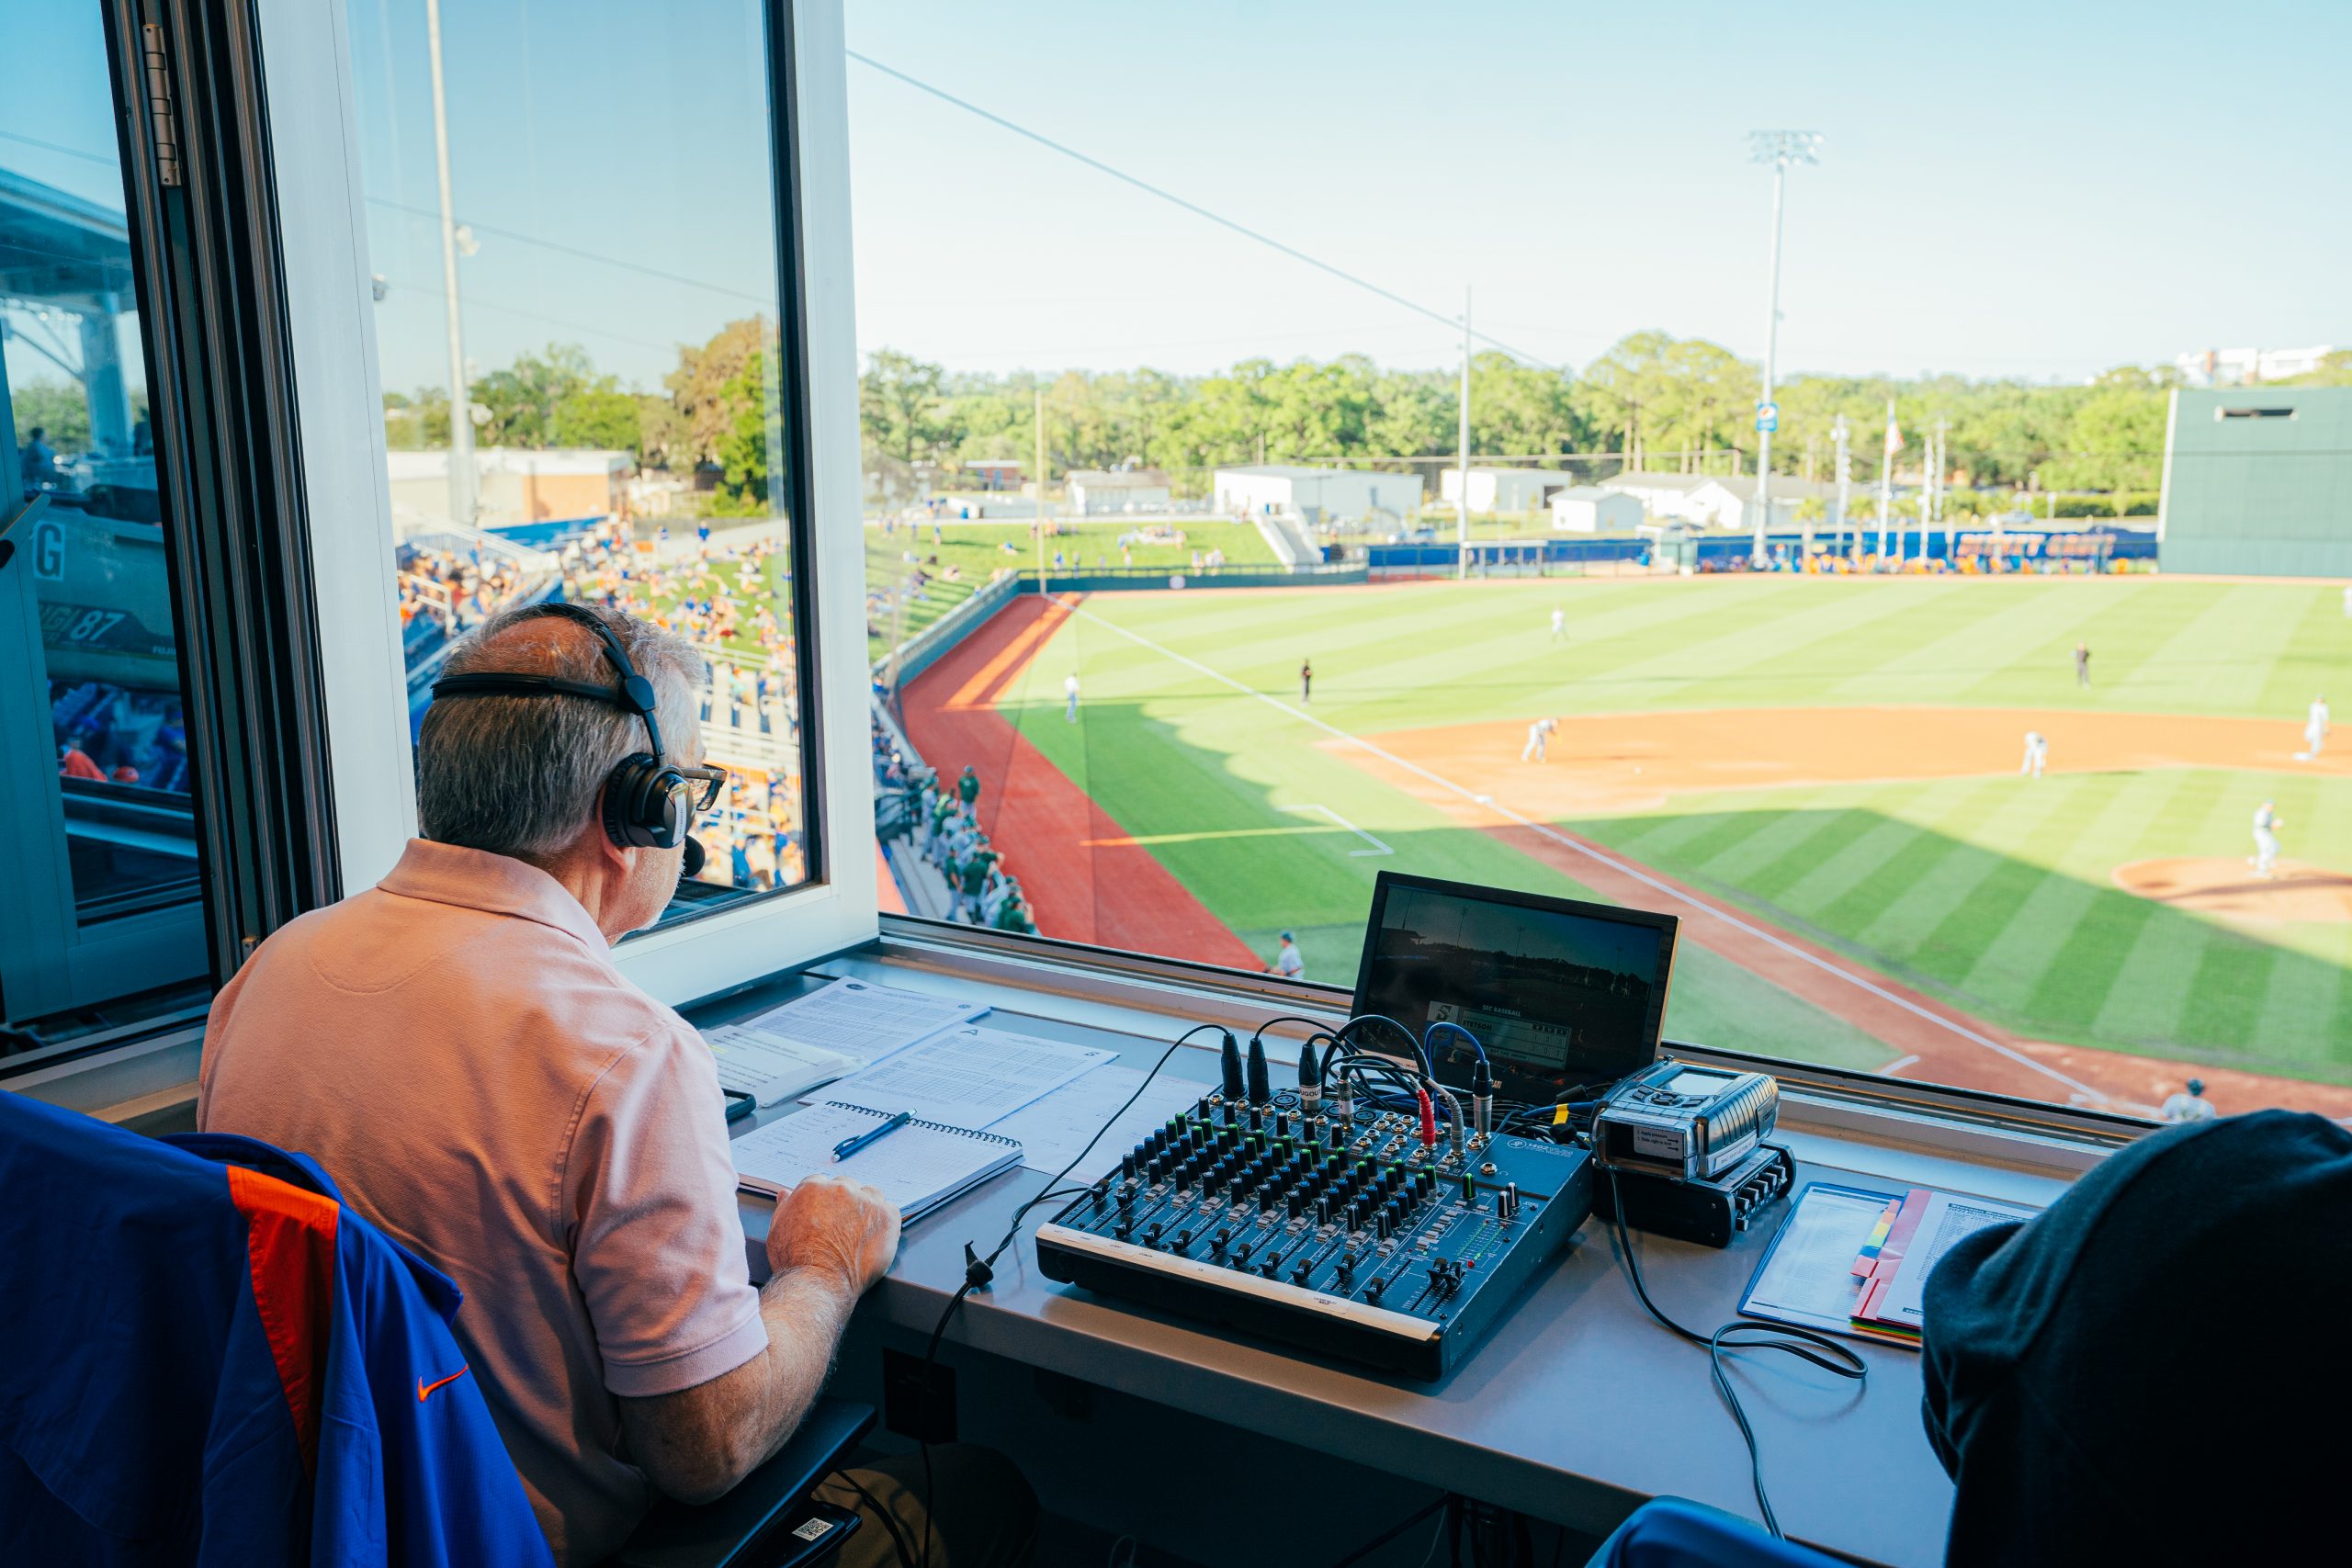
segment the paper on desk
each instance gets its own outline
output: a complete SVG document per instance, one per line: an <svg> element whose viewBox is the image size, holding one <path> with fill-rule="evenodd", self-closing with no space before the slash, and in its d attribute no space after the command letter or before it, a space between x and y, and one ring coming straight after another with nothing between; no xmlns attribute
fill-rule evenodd
<svg viewBox="0 0 2352 1568"><path fill-rule="evenodd" d="M910 991L856 979L843 979L735 1025L752 1033L844 1054L862 1066L873 1065L946 1028L967 1021L988 1010L988 1003Z"/></svg>
<svg viewBox="0 0 2352 1568"><path fill-rule="evenodd" d="M1869 1236L1890 1197L1814 1184L1800 1192L1772 1245L1771 1253L1740 1305L1744 1313L1845 1331L1860 1293L1860 1283L1850 1272L1854 1258Z"/></svg>
<svg viewBox="0 0 2352 1568"><path fill-rule="evenodd" d="M1049 1173L1059 1172L1094 1139L1083 1160L1069 1171L1068 1180L1091 1184L1117 1166L1120 1158L1146 1135L1198 1099L1204 1086L1182 1079L1154 1077L1147 1085L1142 1069L1114 1065L1098 1067L992 1124L989 1130L1021 1142L1024 1166ZM1136 1095L1135 1104L1122 1113L1119 1108ZM1119 1120L1103 1130L1115 1111Z"/></svg>
<svg viewBox="0 0 2352 1568"><path fill-rule="evenodd" d="M1924 1327L1923 1299L1925 1280L1947 1252L1967 1235L1991 1225L2031 1218L2039 1210L1978 1198L1935 1191L1926 1196L1925 1209L1898 1272L1875 1309L1875 1319L1921 1331Z"/></svg>
<svg viewBox="0 0 2352 1568"><path fill-rule="evenodd" d="M918 1119L955 1127L983 1129L1114 1057L1114 1050L1078 1045L967 1023L926 1041L854 1076L802 1097L805 1102L825 1100L861 1105L892 1113L910 1110Z"/></svg>
<svg viewBox="0 0 2352 1568"><path fill-rule="evenodd" d="M730 1024L705 1032L704 1038L715 1055L721 1088L752 1094L760 1107L767 1108L857 1068L861 1064L850 1055Z"/></svg>

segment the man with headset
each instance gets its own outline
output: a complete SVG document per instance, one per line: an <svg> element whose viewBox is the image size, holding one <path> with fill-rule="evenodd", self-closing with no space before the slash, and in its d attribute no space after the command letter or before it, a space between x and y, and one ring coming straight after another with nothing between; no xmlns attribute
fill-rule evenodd
<svg viewBox="0 0 2352 1568"><path fill-rule="evenodd" d="M658 1490L693 1502L717 1497L782 1445L820 1390L851 1309L895 1254L899 1214L861 1183L815 1177L779 1203L765 1241L773 1279L750 1286L715 1062L695 1031L615 969L609 945L652 922L701 857L687 830L725 779L702 761L700 658L685 643L616 611L548 604L498 613L449 655L417 742L419 836L378 886L291 922L257 948L212 1005L199 1079L198 1126L247 1134L318 1157L358 1211L458 1280L466 1299L452 1325L483 1393L560 1562L592 1565L619 1546ZM943 1562L1018 1562L1034 1529L1035 1504L1017 1471L987 1450L942 1448L926 1490L889 1464L855 1472L834 1500L888 1513L899 1533L919 1540L929 1502ZM894 1530L874 1528L851 1538L844 1564L888 1562Z"/></svg>

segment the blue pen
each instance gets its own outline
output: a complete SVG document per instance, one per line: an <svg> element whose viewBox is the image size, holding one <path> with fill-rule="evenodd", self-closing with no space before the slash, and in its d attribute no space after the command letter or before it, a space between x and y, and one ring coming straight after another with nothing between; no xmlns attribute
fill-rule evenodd
<svg viewBox="0 0 2352 1568"><path fill-rule="evenodd" d="M909 1123L912 1119L911 1111L898 1113L872 1130L842 1141L836 1145L832 1152L832 1161L838 1163L856 1154L898 1129Z"/></svg>

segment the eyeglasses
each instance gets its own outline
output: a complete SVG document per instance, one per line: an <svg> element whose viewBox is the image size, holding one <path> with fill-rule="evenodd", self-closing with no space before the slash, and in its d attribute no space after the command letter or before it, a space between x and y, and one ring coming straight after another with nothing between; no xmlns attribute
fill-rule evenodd
<svg viewBox="0 0 2352 1568"><path fill-rule="evenodd" d="M680 767L678 771L684 777L679 790L688 793L691 809L697 812L707 810L716 804L729 775L725 768L705 766L701 767Z"/></svg>

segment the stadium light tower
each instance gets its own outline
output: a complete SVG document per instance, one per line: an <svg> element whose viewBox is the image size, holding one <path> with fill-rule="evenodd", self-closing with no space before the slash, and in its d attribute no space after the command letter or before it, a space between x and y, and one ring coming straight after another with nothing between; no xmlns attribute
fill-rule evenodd
<svg viewBox="0 0 2352 1568"><path fill-rule="evenodd" d="M1777 424L1777 407L1774 401L1783 195L1786 170L1794 163L1817 164L1822 136L1817 132L1782 130L1752 131L1748 135L1751 162L1770 164L1774 170L1767 343L1760 399L1756 412L1759 450L1756 493L1757 517L1753 536L1752 563L1760 567L1766 552L1766 532L1770 521L1770 468L1771 438Z"/></svg>

